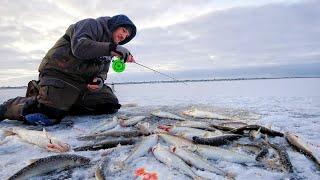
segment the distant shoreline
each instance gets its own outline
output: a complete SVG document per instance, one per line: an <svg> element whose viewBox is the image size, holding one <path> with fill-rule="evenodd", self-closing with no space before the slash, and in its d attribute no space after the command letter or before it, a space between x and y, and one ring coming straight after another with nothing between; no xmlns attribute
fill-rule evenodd
<svg viewBox="0 0 320 180"><path fill-rule="evenodd" d="M146 81L128 82L122 82L108 83L105 84L109 85L120 85L139 84L147 84L166 83L177 83L196 82L201 82L220 81L237 81L256 80L261 80L280 79L303 79L320 78L320 77L273 77L275 78L267 77L259 77L257 78L220 78L214 79L216 78L210 79L195 79L172 81ZM0 87L0 89L23 89L28 87L26 86L2 86L4 87Z"/></svg>
<svg viewBox="0 0 320 180"><path fill-rule="evenodd" d="M147 84L164 83L177 83L194 82L202 82L219 81L237 81L254 80L262 80L279 79L298 79L309 78L307 79L316 78L320 78L320 77L276 77L272 78L268 77L261 77L257 78L227 78L209 79L201 79L187 80L169 81L148 81L130 82L110 83L106 83L109 85L119 85L136 84Z"/></svg>

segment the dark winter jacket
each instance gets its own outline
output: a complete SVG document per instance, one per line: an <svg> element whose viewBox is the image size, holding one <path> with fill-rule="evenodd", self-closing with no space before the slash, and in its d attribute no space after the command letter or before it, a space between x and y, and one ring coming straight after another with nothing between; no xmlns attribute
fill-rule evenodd
<svg viewBox="0 0 320 180"><path fill-rule="evenodd" d="M39 69L40 75L45 75L57 77L57 78L70 80L82 84L90 82L95 77L101 77L106 80L108 70L110 65L110 61L106 61L106 56L110 56L110 52L109 47L112 42L112 33L117 27L124 26L130 26L132 32L130 36L118 44L124 44L130 41L136 34L136 27L128 17L124 15L118 15L111 17L102 17L95 19L85 19L69 26L64 36L59 39L51 49L47 52L40 65Z"/></svg>

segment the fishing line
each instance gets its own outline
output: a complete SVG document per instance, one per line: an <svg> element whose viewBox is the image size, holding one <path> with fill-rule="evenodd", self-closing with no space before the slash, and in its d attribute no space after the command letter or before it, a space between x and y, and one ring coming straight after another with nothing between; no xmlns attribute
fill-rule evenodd
<svg viewBox="0 0 320 180"><path fill-rule="evenodd" d="M179 80L173 77L166 74L160 72L151 68L136 62L133 62L136 64L140 66L150 70L154 72L158 73L162 75L172 79L178 82L181 82ZM183 84L188 85L187 83L183 82L181 83L185 83Z"/></svg>

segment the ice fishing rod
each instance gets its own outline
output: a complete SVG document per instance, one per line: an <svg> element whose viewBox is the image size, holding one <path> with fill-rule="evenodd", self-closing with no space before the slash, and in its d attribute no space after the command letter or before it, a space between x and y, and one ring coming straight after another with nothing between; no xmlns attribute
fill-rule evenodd
<svg viewBox="0 0 320 180"><path fill-rule="evenodd" d="M122 60L118 57L114 57L112 61L112 67L114 71L120 73L124 71L125 69L125 64L123 60ZM179 80L173 77L166 74L160 72L151 68L136 62L133 62L136 64L140 66L150 70L154 72L158 73L162 75L172 79L178 82L180 82ZM183 83L187 85L185 82L181 82Z"/></svg>

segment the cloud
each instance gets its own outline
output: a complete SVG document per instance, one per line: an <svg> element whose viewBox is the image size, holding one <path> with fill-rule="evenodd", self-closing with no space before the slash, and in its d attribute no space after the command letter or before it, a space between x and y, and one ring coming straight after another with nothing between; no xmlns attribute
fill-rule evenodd
<svg viewBox="0 0 320 180"><path fill-rule="evenodd" d="M125 14L132 18L139 28L148 28L162 26L166 26L174 24L183 21L187 20L192 17L210 12L213 10L212 1L210 0L200 0L195 4L193 0L175 0L177 1L164 0L144 1L134 2L130 0L115 1L95 0L90 1L82 0L67 0L69 1L61 0L56 1L52 1L55 5L67 12L72 16L84 18L90 17L109 16L120 14Z"/></svg>
<svg viewBox="0 0 320 180"><path fill-rule="evenodd" d="M4 69L22 69L36 73L39 63L46 52L65 31L70 24L87 17L111 16L117 14L126 14L135 22L138 28L138 35L126 46L132 51L138 62L159 70L181 71L182 70L231 68L249 66L262 66L274 64L294 64L319 62L320 42L319 30L320 25L318 20L320 16L318 9L320 2L314 0L302 1L298 0L290 1L281 0L231 1L200 0L196 2L192 0L183 0L171 1L167 0L141 1L134 2L130 0L115 1L95 0L90 1L80 0L49 0L45 1L35 0L25 1L21 0L13 1L1 0L0 5L0 61L1 62L0 71L5 72ZM146 72L141 67L134 65L128 65L126 72Z"/></svg>
<svg viewBox="0 0 320 180"><path fill-rule="evenodd" d="M320 38L318 35L320 31L320 23L318 20L320 16L318 9L320 3L316 1L312 1L305 3L283 4L275 4L256 7L235 8L218 12L207 14L189 21L170 26L166 28L156 28L143 30L137 38L136 43L132 45L134 51L144 63L165 65L173 60L180 69L223 68L229 67L256 66L260 66L274 64L290 64L319 62ZM215 57L213 61L211 59L212 55Z"/></svg>

